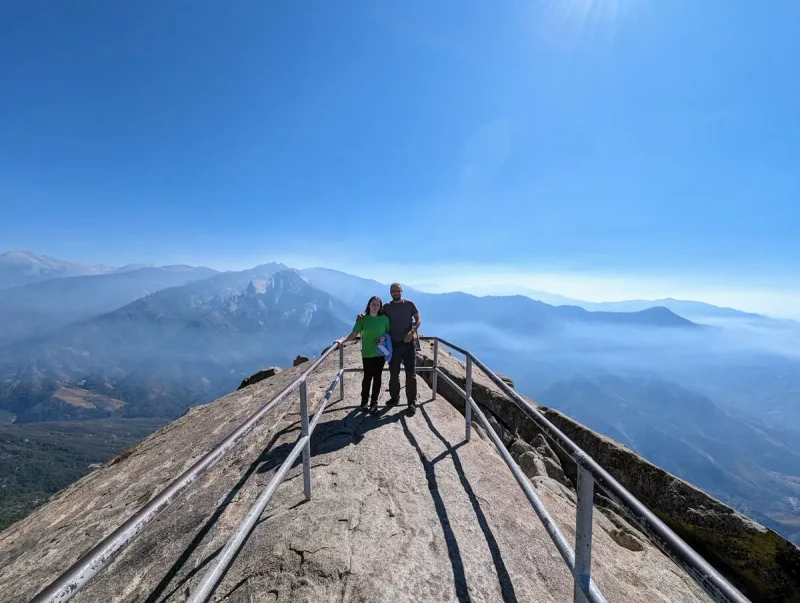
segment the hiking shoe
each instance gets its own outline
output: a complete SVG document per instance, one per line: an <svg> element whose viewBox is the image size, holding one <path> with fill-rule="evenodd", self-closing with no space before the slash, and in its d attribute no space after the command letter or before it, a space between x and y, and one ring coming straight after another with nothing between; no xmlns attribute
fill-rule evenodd
<svg viewBox="0 0 800 603"><path fill-rule="evenodd" d="M376 412L378 408L378 402L376 401L372 401L369 407L370 412Z"/></svg>
<svg viewBox="0 0 800 603"><path fill-rule="evenodd" d="M416 412L417 405L413 403L409 403L408 406L407 411L406 411L408 416L413 416Z"/></svg>
<svg viewBox="0 0 800 603"><path fill-rule="evenodd" d="M388 407L390 406L394 406L398 404L398 399L394 398L390 398L386 403L387 408Z"/></svg>
<svg viewBox="0 0 800 603"><path fill-rule="evenodd" d="M367 408L368 401L366 399L361 401L360 408L362 410L366 410Z"/></svg>

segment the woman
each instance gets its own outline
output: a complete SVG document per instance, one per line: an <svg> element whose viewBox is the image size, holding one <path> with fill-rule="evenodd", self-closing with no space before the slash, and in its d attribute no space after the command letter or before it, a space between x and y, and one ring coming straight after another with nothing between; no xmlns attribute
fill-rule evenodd
<svg viewBox="0 0 800 603"><path fill-rule="evenodd" d="M388 318L383 312L383 304L379 297L373 296L368 301L363 318L356 322L351 333L347 337L339 339L335 342L341 345L356 338L360 332L362 339L362 347L361 351L364 375L362 383L361 402L361 409L366 409L371 390L371 397L370 410L374 411L377 407L384 365L386 360L384 356L377 348L390 329L390 323Z"/></svg>

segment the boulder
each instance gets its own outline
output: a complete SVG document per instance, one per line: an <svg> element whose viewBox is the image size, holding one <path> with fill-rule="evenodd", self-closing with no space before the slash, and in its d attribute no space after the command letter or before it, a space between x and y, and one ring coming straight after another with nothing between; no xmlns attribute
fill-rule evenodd
<svg viewBox="0 0 800 603"><path fill-rule="evenodd" d="M237 391L273 376L283 369L274 366L261 369L256 373L243 380L237 390Z"/></svg>
<svg viewBox="0 0 800 603"><path fill-rule="evenodd" d="M296 367L300 365L309 361L309 358L301 355L299 355L294 359L292 367Z"/></svg>
<svg viewBox="0 0 800 603"><path fill-rule="evenodd" d="M522 454L518 459L518 463L524 474L529 478L540 476L546 477L548 476L547 469L543 461L535 452L530 451Z"/></svg>
<svg viewBox="0 0 800 603"><path fill-rule="evenodd" d="M507 446L511 443L513 436L510 432L501 425L493 415L489 414L487 418L488 422L500 438L502 440L503 444Z"/></svg>
<svg viewBox="0 0 800 603"><path fill-rule="evenodd" d="M557 462L560 466L559 458L543 434L539 433L535 437L532 442L533 447L541 457L550 458Z"/></svg>
<svg viewBox="0 0 800 603"><path fill-rule="evenodd" d="M563 485L569 487L573 486L565 474L561 465L554 459L545 457L542 461L547 472L547 476L557 481Z"/></svg>
<svg viewBox="0 0 800 603"><path fill-rule="evenodd" d="M513 389L515 387L513 379L507 376L497 372L494 373L504 382L510 387Z"/></svg>
<svg viewBox="0 0 800 603"><path fill-rule="evenodd" d="M512 442L509 448L513 458L517 461L521 455L534 451L533 447L523 440L518 438Z"/></svg>

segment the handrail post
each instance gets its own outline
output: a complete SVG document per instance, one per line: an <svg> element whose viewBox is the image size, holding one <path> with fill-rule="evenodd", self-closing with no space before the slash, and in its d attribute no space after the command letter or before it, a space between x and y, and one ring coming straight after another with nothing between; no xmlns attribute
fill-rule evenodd
<svg viewBox="0 0 800 603"><path fill-rule="evenodd" d="M577 481L576 537L575 550L574 591L574 603L587 603L587 598L582 588L589 589L591 577L592 527L594 479L584 467L578 464Z"/></svg>
<svg viewBox="0 0 800 603"><path fill-rule="evenodd" d="M344 371L343 373L344 365L344 346L341 342L339 345L339 368L342 372L340 380L340 400L344 400Z"/></svg>
<svg viewBox="0 0 800 603"><path fill-rule="evenodd" d="M468 443L471 437L472 409L470 402L472 395L472 360L469 354L466 358L466 386L465 391L466 395L465 404L465 438Z"/></svg>
<svg viewBox="0 0 800 603"><path fill-rule="evenodd" d="M306 380L303 380L300 385L301 428L301 437L309 436L309 423L308 408L307 385ZM306 501L311 501L311 495L310 452L310 438L308 438L302 452L303 462L303 470L304 490Z"/></svg>
<svg viewBox="0 0 800 603"><path fill-rule="evenodd" d="M433 350L433 365L432 388L432 399L436 400L437 396L438 374L438 355L439 341L434 339Z"/></svg>

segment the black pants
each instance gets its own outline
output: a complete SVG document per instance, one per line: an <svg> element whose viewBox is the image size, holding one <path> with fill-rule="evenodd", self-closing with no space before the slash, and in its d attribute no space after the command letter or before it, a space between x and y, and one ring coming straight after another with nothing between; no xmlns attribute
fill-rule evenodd
<svg viewBox="0 0 800 603"><path fill-rule="evenodd" d="M379 356L377 357L362 357L364 371L361 397L362 403L366 403L369 398L371 388L371 402L377 403L380 391L382 376L382 372L385 365L385 356Z"/></svg>
<svg viewBox="0 0 800 603"><path fill-rule="evenodd" d="M406 399L409 404L416 402L417 394L417 386L415 372L416 352L414 342L406 343L402 341L397 342L393 340L392 345L393 347L392 358L390 362L390 377L389 384L390 396L392 400L399 401L400 383L399 379L400 367L401 361L404 367L406 376Z"/></svg>

